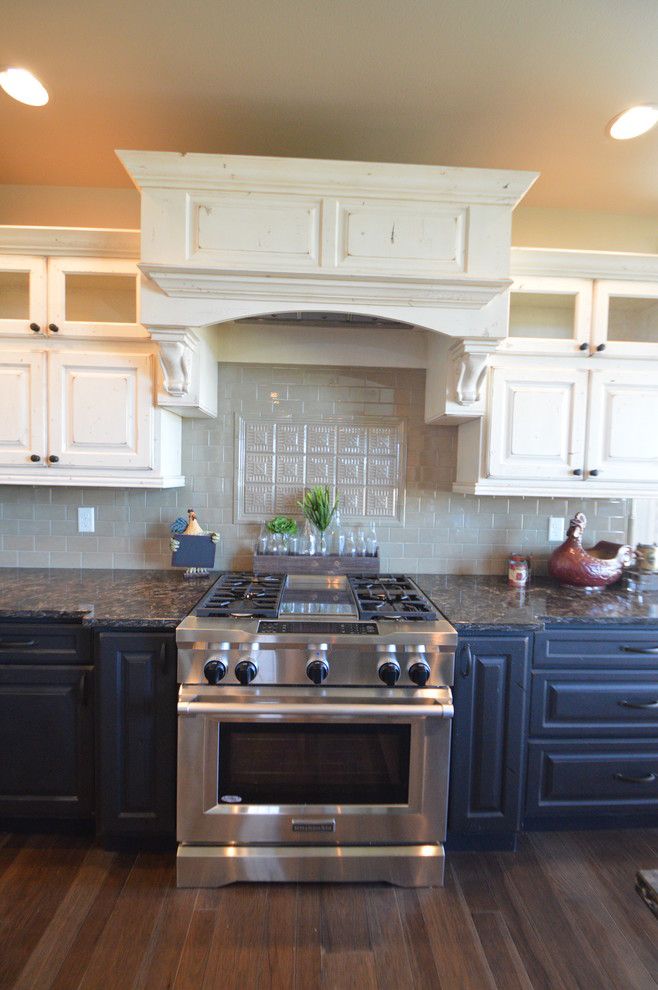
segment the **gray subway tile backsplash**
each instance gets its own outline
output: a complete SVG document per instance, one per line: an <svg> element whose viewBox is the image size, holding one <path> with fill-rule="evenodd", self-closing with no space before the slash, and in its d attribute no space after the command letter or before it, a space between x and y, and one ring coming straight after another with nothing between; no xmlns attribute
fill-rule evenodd
<svg viewBox="0 0 658 990"><path fill-rule="evenodd" d="M588 516L586 542L626 540L631 503L621 499L589 501L524 497L461 496L450 492L456 464L456 428L424 425L424 372L420 370L222 364L219 377L219 414L216 420L183 420L183 472L188 480L187 488L158 491L46 488L4 486L0 498L0 566L104 567L137 568L169 566L169 525L178 516L194 506L205 528L220 530L221 541L217 556L217 568L248 568L259 525L234 519L233 492L238 463L235 447L236 417L295 422L341 416L404 419L406 440L405 526L388 520L379 527L383 569L413 572L503 573L508 553L518 550L531 553L540 572L551 549L547 542L548 516L570 517L581 508ZM96 507L96 533L77 534L77 507Z"/></svg>

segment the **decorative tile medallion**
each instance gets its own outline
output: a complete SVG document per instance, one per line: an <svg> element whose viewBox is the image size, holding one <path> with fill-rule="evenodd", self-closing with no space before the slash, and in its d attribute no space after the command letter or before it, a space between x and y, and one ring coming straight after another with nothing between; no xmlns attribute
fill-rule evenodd
<svg viewBox="0 0 658 990"><path fill-rule="evenodd" d="M236 426L239 454L237 483L235 493L235 522L262 521L274 513L299 514L297 503L302 497L305 488L322 483L341 495L341 519L350 522L366 519L392 522L402 521L405 460L404 426L401 419L377 420L365 419L348 422L326 418L321 422L287 422L247 419L238 416Z"/></svg>

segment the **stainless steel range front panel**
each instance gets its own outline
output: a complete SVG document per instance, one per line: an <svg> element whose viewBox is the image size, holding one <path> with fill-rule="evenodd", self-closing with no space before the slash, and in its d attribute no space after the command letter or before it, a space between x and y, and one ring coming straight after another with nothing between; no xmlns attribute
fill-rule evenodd
<svg viewBox="0 0 658 990"><path fill-rule="evenodd" d="M436 844L445 838L452 701L450 689L377 689L305 688L247 688L223 689L183 686L179 698L178 833L179 842L218 845L261 843L267 845ZM234 799L222 793L221 772L222 726L268 724L273 726L329 724L346 728L374 725L387 732L392 724L408 729L408 793L403 803L287 804L273 800L270 804L229 803ZM353 755L355 769L364 755L357 750ZM323 766L311 767L321 781Z"/></svg>

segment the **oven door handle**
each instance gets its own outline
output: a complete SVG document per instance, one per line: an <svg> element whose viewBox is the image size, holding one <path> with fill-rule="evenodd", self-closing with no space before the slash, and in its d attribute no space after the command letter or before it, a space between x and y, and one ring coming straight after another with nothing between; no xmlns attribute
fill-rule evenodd
<svg viewBox="0 0 658 990"><path fill-rule="evenodd" d="M245 716L252 718L262 716L291 716L298 715L324 717L329 716L347 717L422 718L452 718L454 713L453 705L445 703L421 704L366 704L332 703L328 704L314 703L258 703L202 702L191 700L180 700L177 707L179 715L204 715Z"/></svg>

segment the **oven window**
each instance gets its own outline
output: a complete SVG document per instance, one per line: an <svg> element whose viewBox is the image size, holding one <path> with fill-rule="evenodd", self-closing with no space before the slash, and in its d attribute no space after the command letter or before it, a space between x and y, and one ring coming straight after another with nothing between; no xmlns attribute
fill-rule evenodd
<svg viewBox="0 0 658 990"><path fill-rule="evenodd" d="M409 780L410 726L403 724L381 725L377 724L349 725L288 723L280 725L223 723L220 729L219 752L219 784L218 799L239 798L242 803L270 805L291 804L300 805L323 804L408 804Z"/></svg>

